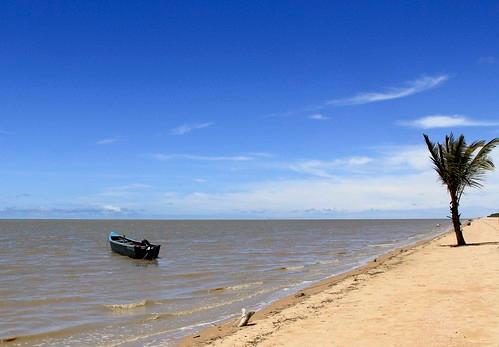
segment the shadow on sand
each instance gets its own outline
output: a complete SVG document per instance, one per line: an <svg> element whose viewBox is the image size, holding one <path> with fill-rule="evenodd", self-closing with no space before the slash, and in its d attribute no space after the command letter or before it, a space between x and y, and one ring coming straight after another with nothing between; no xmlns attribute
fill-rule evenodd
<svg viewBox="0 0 499 347"><path fill-rule="evenodd" d="M491 242L486 242L468 243L463 246L458 246L455 244L443 244L439 246L441 247L461 247L472 246L476 246L495 245L499 245L499 241L489 241Z"/></svg>

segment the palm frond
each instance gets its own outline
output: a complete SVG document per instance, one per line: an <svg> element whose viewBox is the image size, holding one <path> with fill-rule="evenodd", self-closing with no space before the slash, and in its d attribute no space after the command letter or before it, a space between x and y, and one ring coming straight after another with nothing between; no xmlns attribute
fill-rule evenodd
<svg viewBox="0 0 499 347"><path fill-rule="evenodd" d="M468 145L465 140L465 138L462 134L457 138L451 133L445 137L443 144L432 142L428 136L424 133L424 138L429 151L434 168L443 184L446 185L448 190L451 195L457 195L459 201L466 187L481 188L486 172L494 169L494 164L489 155L492 150L499 145L499 137L487 142L481 140L475 141Z"/></svg>
<svg viewBox="0 0 499 347"><path fill-rule="evenodd" d="M483 180L487 171L492 171L495 167L493 162L489 155L494 148L499 145L499 138L495 138L487 143L484 141L477 141L471 144L467 151L467 153L473 153L478 150L478 152L473 158L470 154L471 159L464 169L462 175L463 182L459 190L459 197L461 197L466 187L481 188Z"/></svg>
<svg viewBox="0 0 499 347"><path fill-rule="evenodd" d="M445 165L445 161L443 157L443 149L442 145L434 143L429 139L428 135L424 134L424 138L427 146L430 153L430 158L432 161L434 168L438 174L441 181L445 184L447 183L447 169Z"/></svg>

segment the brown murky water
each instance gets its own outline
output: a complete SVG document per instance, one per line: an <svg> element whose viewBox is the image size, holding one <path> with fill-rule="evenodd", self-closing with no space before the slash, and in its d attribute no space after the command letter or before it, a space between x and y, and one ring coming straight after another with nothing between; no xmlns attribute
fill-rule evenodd
<svg viewBox="0 0 499 347"><path fill-rule="evenodd" d="M348 270L388 250L444 231L450 223L440 220L337 220L315 221L158 221L2 220L0 225L0 339L16 339L2 343L8 346L155 346L161 344L173 344L178 338L215 321L239 314L241 307L254 309L328 276ZM107 243L107 234L112 230L162 244L160 258L155 261L139 261L112 253Z"/></svg>

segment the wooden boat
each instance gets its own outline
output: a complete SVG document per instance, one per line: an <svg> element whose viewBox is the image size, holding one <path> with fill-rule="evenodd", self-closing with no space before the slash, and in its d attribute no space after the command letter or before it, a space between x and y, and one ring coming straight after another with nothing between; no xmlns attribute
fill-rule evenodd
<svg viewBox="0 0 499 347"><path fill-rule="evenodd" d="M155 245L150 243L146 240L139 241L128 238L123 235L117 233L113 231L109 235L109 243L112 250L113 251L122 255L128 256L135 259L145 259L149 260L157 258L160 250L160 245Z"/></svg>

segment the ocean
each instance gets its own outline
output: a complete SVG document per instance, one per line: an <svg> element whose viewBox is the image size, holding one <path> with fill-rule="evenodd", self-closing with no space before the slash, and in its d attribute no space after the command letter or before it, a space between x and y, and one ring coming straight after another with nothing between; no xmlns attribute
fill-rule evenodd
<svg viewBox="0 0 499 347"><path fill-rule="evenodd" d="M106 220L0 220L0 338L6 346L143 346L174 345L178 339L203 327L240 314L241 308L257 309L281 297L288 295L329 276L350 270L391 249L442 233L451 225L448 220L422 220L272 220L258 221L222 220L192 221ZM106 238L112 229L138 239L147 238L150 242L161 244L160 258L154 261L135 260L111 252Z"/></svg>

